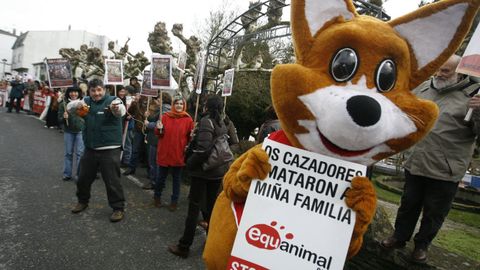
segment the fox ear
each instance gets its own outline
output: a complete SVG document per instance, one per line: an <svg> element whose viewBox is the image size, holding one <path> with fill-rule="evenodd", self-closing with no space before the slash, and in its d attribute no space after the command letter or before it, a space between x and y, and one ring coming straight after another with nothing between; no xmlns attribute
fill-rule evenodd
<svg viewBox="0 0 480 270"><path fill-rule="evenodd" d="M389 23L408 43L410 47L411 67L411 71L410 89L414 88L424 81L449 59L461 44L470 27L479 5L480 0L447 0L427 5L413 12L389 22Z"/></svg>
<svg viewBox="0 0 480 270"><path fill-rule="evenodd" d="M357 15L355 8L350 0L292 0L291 5L291 26L295 49L297 62L302 63L305 55L313 44L314 38L323 27L336 21L337 20L341 22L352 19L353 17Z"/></svg>

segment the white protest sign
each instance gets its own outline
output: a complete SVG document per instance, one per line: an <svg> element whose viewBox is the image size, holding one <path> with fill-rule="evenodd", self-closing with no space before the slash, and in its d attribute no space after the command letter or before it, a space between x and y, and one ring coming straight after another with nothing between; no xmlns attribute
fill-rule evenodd
<svg viewBox="0 0 480 270"><path fill-rule="evenodd" d="M194 77L194 87L195 91L197 94L201 94L202 91L203 75L205 67L205 58L203 54L199 57L199 59L197 63L196 69Z"/></svg>
<svg viewBox="0 0 480 270"><path fill-rule="evenodd" d="M123 62L122 60L110 59L105 59L105 68L104 83L110 85L123 85Z"/></svg>
<svg viewBox="0 0 480 270"><path fill-rule="evenodd" d="M151 69L150 75L151 77L151 89L172 89L171 77L172 79L172 61L173 59L171 55L163 55L154 53L152 54Z"/></svg>
<svg viewBox="0 0 480 270"><path fill-rule="evenodd" d="M224 76L223 87L222 92L222 96L231 96L232 94L234 78L234 69L229 69L225 71Z"/></svg>
<svg viewBox="0 0 480 270"><path fill-rule="evenodd" d="M478 25L472 37L456 70L457 73L461 73L466 74L471 76L480 77L480 28L480 24Z"/></svg>
<svg viewBox="0 0 480 270"><path fill-rule="evenodd" d="M355 221L355 212L346 206L344 199L344 193L350 187L350 183L354 176L366 176L366 166L337 159L295 148L266 139L263 147L270 157L269 161L273 168L265 181L252 181L230 259L227 269L242 269L241 266L258 269L298 269L339 270L343 269Z"/></svg>

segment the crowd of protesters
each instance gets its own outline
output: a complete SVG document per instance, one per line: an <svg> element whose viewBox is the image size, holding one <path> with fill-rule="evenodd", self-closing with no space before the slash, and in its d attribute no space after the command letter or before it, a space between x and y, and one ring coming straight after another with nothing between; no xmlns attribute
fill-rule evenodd
<svg viewBox="0 0 480 270"><path fill-rule="evenodd" d="M200 108L196 125L192 116L187 111L196 111L191 108L187 109L187 102L182 95L163 92L158 97L145 97L140 94L140 86L136 78L132 78L127 86L104 86L100 80L74 82L73 87L63 88L50 88L48 83L29 80L22 82L22 77L17 77L8 86L10 95L7 113L20 112L22 99L27 99L23 107L28 114L37 116L44 121L46 128L58 129L64 135L64 154L62 180L76 182L78 203L71 209L72 213L77 214L87 209L90 196L91 186L99 171L106 186L108 201L113 210L110 220L116 223L124 218L125 197L120 181L120 167L125 168L123 175L135 175L138 169L147 169L148 181L142 188L154 190L152 205L157 208L165 207L171 211L176 211L181 195L180 188L182 180L190 182L189 201L184 233L178 244L170 247L168 251L183 257L188 256L185 252L192 243L196 226L199 224L208 231L208 221L216 198L221 189L221 179L228 169L229 161L208 171L202 171L200 164L208 154L208 150L212 148L216 137L225 134L229 135L229 144L233 147L239 143L234 124L224 113L222 98L215 95L208 97L204 108ZM168 203L161 201L168 175L172 176L172 189ZM191 156L186 157L185 152L190 143L202 149ZM42 97L44 105L41 111L34 110L36 94ZM120 113L121 109L115 106L115 114L112 105L117 99L125 109L125 114ZM86 104L89 109L82 113L82 104ZM112 140L105 143L107 137ZM105 131L109 128L116 131ZM2 82L6 89L7 83Z"/></svg>

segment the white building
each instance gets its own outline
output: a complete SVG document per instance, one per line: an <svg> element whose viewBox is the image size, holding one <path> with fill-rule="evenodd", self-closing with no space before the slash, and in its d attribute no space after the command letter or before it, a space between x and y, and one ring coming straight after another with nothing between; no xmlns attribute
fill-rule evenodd
<svg viewBox="0 0 480 270"><path fill-rule="evenodd" d="M0 78L2 78L5 73L10 73L11 71L12 46L13 46L18 37L15 33L15 29L13 33L11 33L0 29Z"/></svg>
<svg viewBox="0 0 480 270"><path fill-rule="evenodd" d="M42 76L41 65L37 64L43 62L45 58L60 58L59 49L64 48L72 48L78 51L83 43L89 47L96 47L102 50L103 55L107 53L109 39L105 36L98 35L84 31L74 30L69 31L29 31L19 36L12 48L13 52L11 56L12 70L13 70L23 73L27 72L40 80Z"/></svg>

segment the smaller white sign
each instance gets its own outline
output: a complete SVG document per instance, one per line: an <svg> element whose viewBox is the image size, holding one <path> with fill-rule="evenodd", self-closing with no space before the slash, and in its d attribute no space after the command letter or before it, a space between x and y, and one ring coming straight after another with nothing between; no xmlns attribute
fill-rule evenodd
<svg viewBox="0 0 480 270"><path fill-rule="evenodd" d="M457 67L456 72L459 73L466 74L471 76L480 77L480 24L478 25L465 51L460 63Z"/></svg>
<svg viewBox="0 0 480 270"><path fill-rule="evenodd" d="M232 96L234 77L234 69L227 69L224 74L223 83L222 96Z"/></svg>
<svg viewBox="0 0 480 270"><path fill-rule="evenodd" d="M346 206L344 199L345 193L350 186L351 180L356 176L366 176L366 166L329 157L289 146L266 139L263 146L270 158L271 170L266 180L252 182L238 230L227 269L235 269L242 265L250 269L300 269L339 270L343 269L355 221L355 212Z"/></svg>
<svg viewBox="0 0 480 270"><path fill-rule="evenodd" d="M105 59L105 70L104 83L108 85L123 85L123 62L122 60L110 59Z"/></svg>
<svg viewBox="0 0 480 270"><path fill-rule="evenodd" d="M167 90L172 88L172 84L171 80L172 76L172 63L173 57L170 55L162 55L154 53L152 54L151 69L151 88L154 89L167 89Z"/></svg>
<svg viewBox="0 0 480 270"><path fill-rule="evenodd" d="M203 54L199 57L199 59L196 68L194 79L194 87L195 91L197 94L201 94L202 91L203 75L205 67L205 58Z"/></svg>

